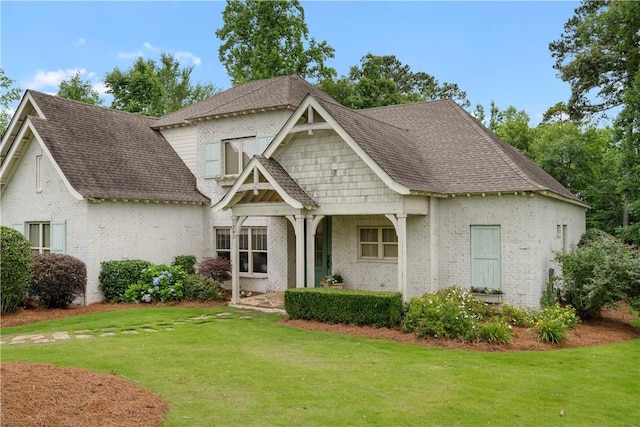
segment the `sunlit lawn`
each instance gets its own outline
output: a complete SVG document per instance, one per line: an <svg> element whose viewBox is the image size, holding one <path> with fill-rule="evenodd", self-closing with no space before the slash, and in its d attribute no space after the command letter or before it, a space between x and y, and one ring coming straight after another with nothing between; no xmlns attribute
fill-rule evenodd
<svg viewBox="0 0 640 427"><path fill-rule="evenodd" d="M2 329L3 341L8 335L62 331L94 335L89 339L72 339L49 344L3 345L1 351L2 361L21 360L84 368L106 373L114 372L160 394L172 407L165 417L166 426L290 426L340 426L361 425L406 426L551 425L599 426L640 425L640 340L588 348L557 350L543 352L493 353L458 351L295 329L280 325L278 316L220 308L149 307L80 316L19 327ZM99 337L103 332L115 332L115 337ZM138 335L122 334L126 330L136 330Z"/></svg>

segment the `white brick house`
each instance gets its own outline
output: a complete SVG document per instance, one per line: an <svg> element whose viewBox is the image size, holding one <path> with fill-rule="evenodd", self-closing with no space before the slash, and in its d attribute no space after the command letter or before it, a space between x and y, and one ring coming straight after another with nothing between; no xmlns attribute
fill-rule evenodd
<svg viewBox="0 0 640 427"><path fill-rule="evenodd" d="M160 119L143 118L28 91L1 144L2 224L21 229L32 240L35 250L65 251L88 263L87 303L100 300L97 278L101 261L130 258L169 263L175 255L222 256L233 259L233 300L238 301L240 287L261 292L316 285L323 274L341 274L348 288L401 291L407 298L453 285L502 288L506 300L519 305L537 306L556 250L571 250L585 230L585 204L513 148L504 143L454 103L448 100L354 111L345 108L297 76L288 76L246 83Z"/></svg>

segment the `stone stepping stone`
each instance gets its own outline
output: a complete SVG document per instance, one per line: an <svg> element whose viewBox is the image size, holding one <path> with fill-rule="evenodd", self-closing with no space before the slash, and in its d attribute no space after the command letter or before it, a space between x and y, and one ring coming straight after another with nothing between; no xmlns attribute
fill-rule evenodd
<svg viewBox="0 0 640 427"><path fill-rule="evenodd" d="M233 316L233 313L227 312L222 312L217 314L216 313L216 317L226 317Z"/></svg>
<svg viewBox="0 0 640 427"><path fill-rule="evenodd" d="M70 339L70 336L68 332L54 332L52 336L54 340L66 340Z"/></svg>
<svg viewBox="0 0 640 427"><path fill-rule="evenodd" d="M100 337L109 337L114 336L117 334L114 332L105 332L101 334Z"/></svg>
<svg viewBox="0 0 640 427"><path fill-rule="evenodd" d="M139 334L138 333L138 332L134 330L126 330L122 331L122 334L131 335Z"/></svg>
<svg viewBox="0 0 640 427"><path fill-rule="evenodd" d="M38 339L33 341L34 344L39 344L46 343L55 342L55 339L48 339L44 338L42 339Z"/></svg>
<svg viewBox="0 0 640 427"><path fill-rule="evenodd" d="M89 339L94 337L91 335L79 334L81 335L76 335L75 338L80 339Z"/></svg>
<svg viewBox="0 0 640 427"><path fill-rule="evenodd" d="M150 328L142 328L143 331L148 332L157 332L157 330Z"/></svg>

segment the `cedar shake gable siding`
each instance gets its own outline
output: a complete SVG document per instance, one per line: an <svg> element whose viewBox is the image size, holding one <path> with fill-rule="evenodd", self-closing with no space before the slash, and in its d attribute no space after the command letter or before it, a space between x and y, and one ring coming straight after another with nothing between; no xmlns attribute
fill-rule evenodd
<svg viewBox="0 0 640 427"><path fill-rule="evenodd" d="M333 99L297 75L290 75L248 82L231 88L204 100L161 118L154 124L155 128L186 124L191 121L203 118L229 115L246 112L257 112L261 110L286 109L294 110L309 92L318 98Z"/></svg>
<svg viewBox="0 0 640 427"><path fill-rule="evenodd" d="M275 159L268 159L261 155L256 155L255 158L278 183L287 194L305 206L318 206L318 203L309 196L285 170Z"/></svg>
<svg viewBox="0 0 640 427"><path fill-rule="evenodd" d="M156 119L73 101L29 90L30 95L44 114L45 118L29 116L30 120L50 153L73 188L84 197L92 199L120 199L208 203L209 199L197 191L195 178L180 158L158 131L152 129Z"/></svg>

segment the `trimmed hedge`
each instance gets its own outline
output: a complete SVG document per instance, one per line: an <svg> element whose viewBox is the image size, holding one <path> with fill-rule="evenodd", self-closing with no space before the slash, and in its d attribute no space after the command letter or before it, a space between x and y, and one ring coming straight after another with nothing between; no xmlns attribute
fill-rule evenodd
<svg viewBox="0 0 640 427"><path fill-rule="evenodd" d="M195 267L196 261L196 257L192 255L179 255L174 258L172 265L181 267L184 271L188 275L196 273Z"/></svg>
<svg viewBox="0 0 640 427"><path fill-rule="evenodd" d="M286 312L291 319L301 319L335 323L347 323L359 325L371 325L379 327L395 327L400 323L402 314L402 294L398 292L366 291L354 290L344 290L328 288L297 288L287 290L284 295Z"/></svg>
<svg viewBox="0 0 640 427"><path fill-rule="evenodd" d="M39 304L47 308L66 308L78 297L84 295L87 281L87 270L84 262L72 256L64 254L48 253L35 255L33 259L33 267L29 289L29 294L38 299Z"/></svg>
<svg viewBox="0 0 640 427"><path fill-rule="evenodd" d="M115 261L105 261L101 263L101 271L99 277L100 287L106 300L110 302L118 302L123 300L124 294L131 285L136 283L142 278L142 271L150 266L150 262L142 260L119 260Z"/></svg>

